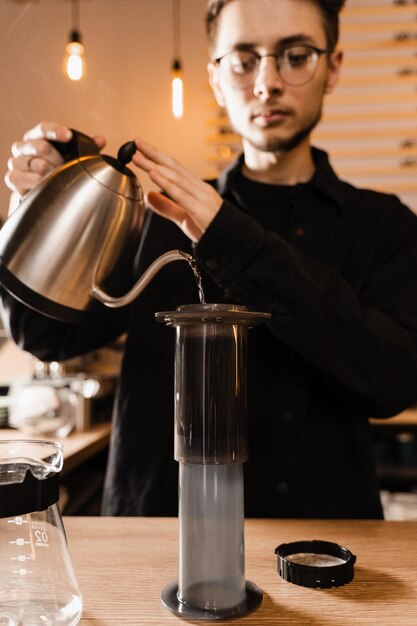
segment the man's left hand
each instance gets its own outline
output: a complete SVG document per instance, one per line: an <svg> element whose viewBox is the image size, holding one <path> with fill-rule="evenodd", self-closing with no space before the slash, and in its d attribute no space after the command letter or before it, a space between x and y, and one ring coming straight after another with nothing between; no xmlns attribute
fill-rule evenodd
<svg viewBox="0 0 417 626"><path fill-rule="evenodd" d="M197 242L203 234L219 210L223 201L221 197L213 187L192 174L177 161L138 137L135 141L137 150L132 159L135 165L147 172L150 178L168 197L159 192L152 191L148 193L147 199L150 206L154 212L174 222L193 242Z"/></svg>

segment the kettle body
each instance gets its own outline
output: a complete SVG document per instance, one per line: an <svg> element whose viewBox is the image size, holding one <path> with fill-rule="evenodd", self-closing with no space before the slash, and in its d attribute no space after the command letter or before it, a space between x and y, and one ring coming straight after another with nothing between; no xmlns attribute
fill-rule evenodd
<svg viewBox="0 0 417 626"><path fill-rule="evenodd" d="M96 309L105 305L114 309L129 304L138 296L161 268L172 261L185 260L193 267L194 260L190 255L178 250L169 251L157 258L132 287L134 260L138 253L145 210L142 189L134 173L126 166L136 150L134 142L128 142L121 147L116 158L98 153L98 149L92 138L73 130L73 137L69 144L51 142L67 161L28 193L0 230L0 282L5 289L24 304L45 315L65 322L80 323L96 314Z"/></svg>
<svg viewBox="0 0 417 626"><path fill-rule="evenodd" d="M118 296L126 286L138 248L144 213L143 193L135 175L121 161L97 154L76 157L56 170L29 193L0 230L0 281L13 295L33 308L55 318L76 322L97 307L98 301L92 294L92 284L98 284L111 295Z"/></svg>

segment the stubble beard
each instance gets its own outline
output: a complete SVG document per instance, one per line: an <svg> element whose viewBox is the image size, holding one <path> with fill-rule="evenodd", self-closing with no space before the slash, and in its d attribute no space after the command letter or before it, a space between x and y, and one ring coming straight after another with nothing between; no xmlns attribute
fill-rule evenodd
<svg viewBox="0 0 417 626"><path fill-rule="evenodd" d="M256 149L263 152L280 153L290 152L296 148L309 136L319 123L322 117L322 106L320 106L319 110L313 118L306 125L291 136L287 138L273 138L268 140L267 138L263 141L257 141L240 133L237 129L235 129L242 137L246 142Z"/></svg>

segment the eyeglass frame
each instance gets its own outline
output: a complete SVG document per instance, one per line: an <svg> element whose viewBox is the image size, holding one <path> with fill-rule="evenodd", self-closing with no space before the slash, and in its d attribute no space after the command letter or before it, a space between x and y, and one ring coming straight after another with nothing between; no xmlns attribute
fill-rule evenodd
<svg viewBox="0 0 417 626"><path fill-rule="evenodd" d="M301 87L309 83L314 77L318 64L318 62L323 55L330 54L334 51L330 49L323 49L307 44L292 44L286 46L278 53L271 53L262 55L255 51L257 50L240 49L232 50L213 60L213 63L219 67L222 59L236 52L246 52L252 54L257 60L257 64L256 73L253 82L244 87L240 88L231 84L232 88L239 90L244 90L255 84L259 71L261 59L271 57L275 59L275 68L282 81L288 86L297 87ZM312 76L302 83L296 85L292 83L288 83L281 75L279 61L281 56L288 50L293 48L307 48L315 53L318 57Z"/></svg>

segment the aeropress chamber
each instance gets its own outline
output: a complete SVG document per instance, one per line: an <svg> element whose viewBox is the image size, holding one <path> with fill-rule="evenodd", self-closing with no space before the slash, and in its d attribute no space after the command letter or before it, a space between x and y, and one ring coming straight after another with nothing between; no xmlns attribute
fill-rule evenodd
<svg viewBox="0 0 417 626"><path fill-rule="evenodd" d="M248 311L245 307L226 304L200 304L177 307L176 311L156 313L156 319L176 328L175 368L175 458L179 463L179 580L167 585L161 593L161 600L168 609L187 619L212 621L240 616L255 610L262 601L262 591L253 583L245 580L244 535L243 463L248 459L246 371L247 351L247 332L250 327L270 317L270 314Z"/></svg>

